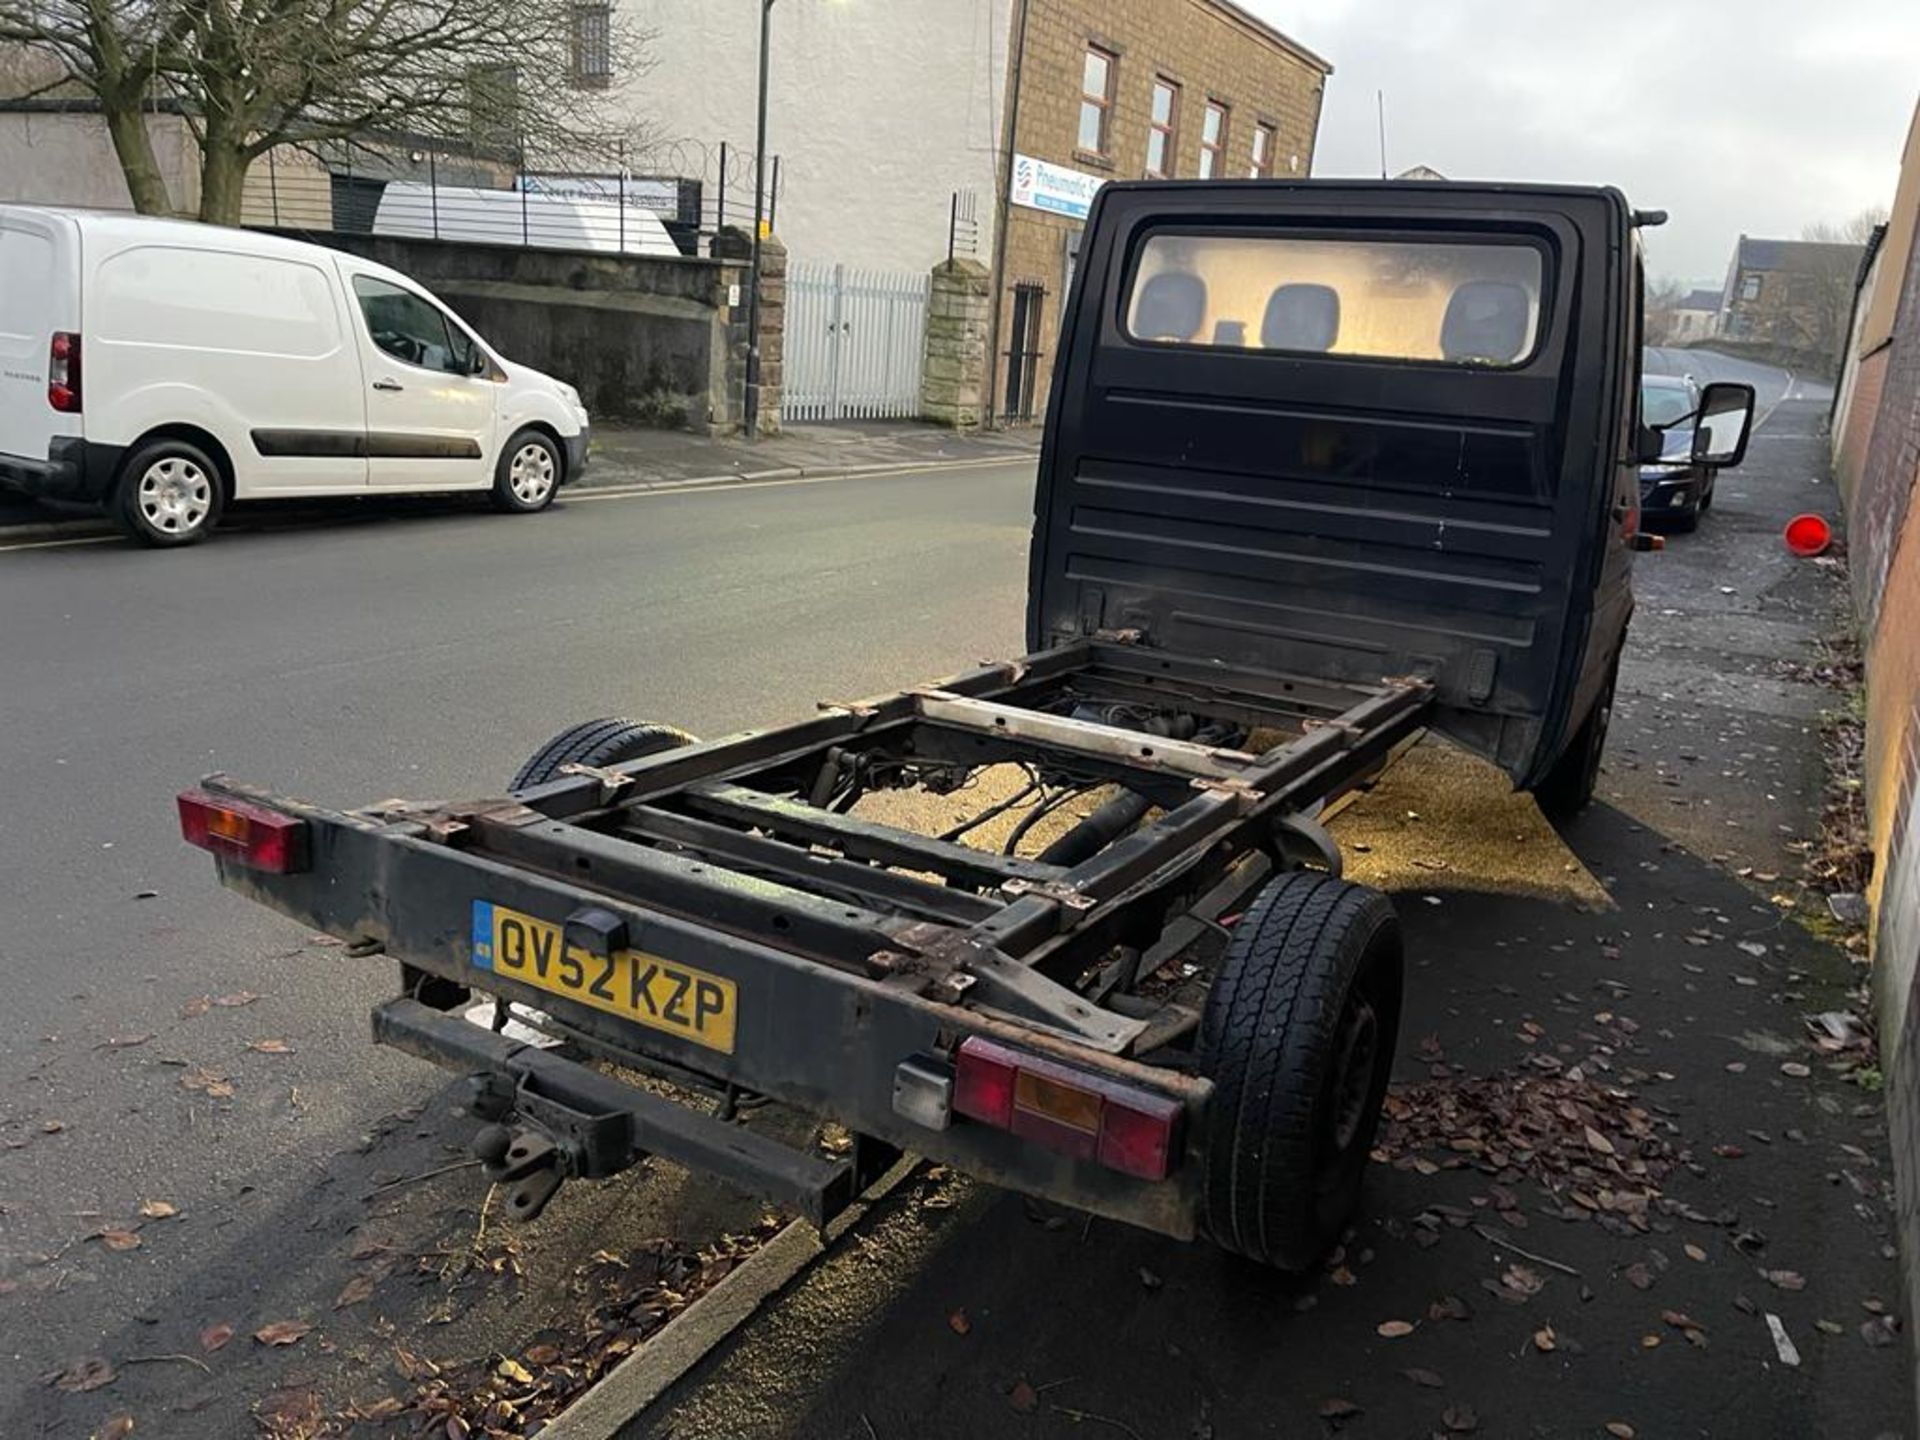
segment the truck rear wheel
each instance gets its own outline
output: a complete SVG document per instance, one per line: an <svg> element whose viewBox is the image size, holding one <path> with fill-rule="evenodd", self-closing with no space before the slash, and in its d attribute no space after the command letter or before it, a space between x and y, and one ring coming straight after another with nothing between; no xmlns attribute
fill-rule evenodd
<svg viewBox="0 0 1920 1440"><path fill-rule="evenodd" d="M638 759L694 743L694 737L674 727L619 718L606 718L579 723L559 733L535 754L518 771L508 787L512 793L563 778L562 767L572 764L602 767Z"/></svg>
<svg viewBox="0 0 1920 1440"><path fill-rule="evenodd" d="M1571 821L1591 803L1596 789L1601 760L1610 726L1618 667L1616 660L1599 698L1569 745L1534 792L1536 801L1544 815L1555 825Z"/></svg>
<svg viewBox="0 0 1920 1440"><path fill-rule="evenodd" d="M1398 919L1386 895L1318 872L1299 870L1270 881L1236 927L1207 1000L1199 1038L1200 1067L1216 1086L1205 1123L1202 1219L1206 1232L1224 1249L1291 1272L1308 1268L1334 1242L1356 1206L1393 1060L1403 989L1403 955Z"/></svg>

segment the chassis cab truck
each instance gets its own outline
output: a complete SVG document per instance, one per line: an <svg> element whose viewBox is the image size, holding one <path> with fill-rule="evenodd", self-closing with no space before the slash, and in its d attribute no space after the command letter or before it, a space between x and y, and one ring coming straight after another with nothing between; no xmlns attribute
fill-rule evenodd
<svg viewBox="0 0 1920 1440"><path fill-rule="evenodd" d="M703 744L664 724L598 720L564 729L503 786L467 803L336 810L214 775L179 798L185 838L213 852L223 883L397 968L399 993L373 1013L373 1036L464 1075L478 1154L518 1215L535 1215L564 1178L607 1176L652 1153L705 1169L824 1222L894 1153L912 1151L1011 1188L1290 1269L1310 1266L1354 1209L1393 1058L1403 997L1401 932L1387 897L1342 879L1340 851L1313 816L1429 727L1488 758L1560 816L1590 799L1630 612L1639 460L1661 441L1638 426L1641 284L1634 214L1614 190L1435 183L1110 184L1097 198L1062 328L1035 499L1027 656L857 703L827 704L792 725ZM912 786L953 795L989 765L1024 768L1026 814L1007 844L985 844L968 824L934 837L883 823L859 803L875 791ZM859 1137L849 1158L786 1148L733 1117L749 1093L834 1119ZM1726 464L1745 441L1752 390L1713 385L1691 423L1696 456ZM1040 812L1096 790L1103 800L1050 844L1018 843ZM615 1080L604 1061L674 1082L673 1096ZM510 1031L463 1018L482 994ZM1204 921L1237 914L1223 948Z"/></svg>

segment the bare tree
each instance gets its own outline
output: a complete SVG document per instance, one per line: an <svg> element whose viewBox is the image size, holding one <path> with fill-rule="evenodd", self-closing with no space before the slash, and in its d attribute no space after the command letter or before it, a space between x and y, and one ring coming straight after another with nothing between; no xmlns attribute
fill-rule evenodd
<svg viewBox="0 0 1920 1440"><path fill-rule="evenodd" d="M1852 319L1861 255L1875 228L1885 223L1889 213L1885 207L1868 206L1844 222L1819 222L1803 228L1802 239L1828 248L1808 256L1800 274L1791 277L1787 315L1797 331L1794 342L1838 365Z"/></svg>
<svg viewBox="0 0 1920 1440"><path fill-rule="evenodd" d="M135 207L145 213L169 213L173 207L146 122L164 57L180 43L185 14L163 0L0 0L0 41L23 45L29 58L44 62L35 70L46 77L24 91L26 98L62 89L92 96L99 104Z"/></svg>
<svg viewBox="0 0 1920 1440"><path fill-rule="evenodd" d="M1689 287L1671 277L1649 277L1645 284L1644 307L1646 343L1658 345L1670 344L1674 337L1674 315L1689 292Z"/></svg>
<svg viewBox="0 0 1920 1440"><path fill-rule="evenodd" d="M144 165L130 134L153 94L174 101L200 151L200 218L226 224L239 220L247 173L254 161L277 146L369 141L400 133L490 145L520 160L604 151L624 129L595 82L608 73L636 74L643 38L620 25L606 8L570 0L0 0L0 39L14 39L56 57L70 82L98 98L139 209L168 209L149 148Z"/></svg>
<svg viewBox="0 0 1920 1440"><path fill-rule="evenodd" d="M1864 246L1875 229L1887 222L1890 213L1886 206L1871 205L1865 207L1848 220L1841 222L1816 222L1803 228L1801 239L1812 242Z"/></svg>

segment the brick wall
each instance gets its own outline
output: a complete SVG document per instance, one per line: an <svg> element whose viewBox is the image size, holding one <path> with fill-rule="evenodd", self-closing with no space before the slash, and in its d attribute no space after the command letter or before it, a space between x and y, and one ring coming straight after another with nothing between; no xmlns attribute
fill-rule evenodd
<svg viewBox="0 0 1920 1440"><path fill-rule="evenodd" d="M1255 129L1261 123L1274 127L1270 172L1278 179L1310 173L1326 74L1324 63L1281 41L1215 0L1031 0L1020 89L1016 152L1112 179L1139 179L1145 175L1154 81L1163 77L1180 86L1171 174L1192 179L1199 171L1204 110L1209 99L1228 106L1226 145L1219 176L1245 178L1252 169ZM1043 408L1057 336L1070 241L1083 228L1076 221L1021 207L1009 207L994 406L1004 402L1005 354L1012 340L1013 287L1034 282L1046 291L1039 341L1042 358L1036 389L1036 419ZM1077 146L1085 59L1090 43L1115 56L1105 154L1091 153Z"/></svg>

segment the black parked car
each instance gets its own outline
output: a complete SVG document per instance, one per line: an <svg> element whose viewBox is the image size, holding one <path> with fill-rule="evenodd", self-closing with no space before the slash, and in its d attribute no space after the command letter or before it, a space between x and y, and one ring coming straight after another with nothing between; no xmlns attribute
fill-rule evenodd
<svg viewBox="0 0 1920 1440"><path fill-rule="evenodd" d="M1642 424L1661 432L1660 459L1640 465L1641 508L1644 520L1683 532L1693 531L1712 502L1717 467L1698 462L1692 456L1693 426L1684 424L1700 410L1700 389L1691 376L1646 374L1641 381Z"/></svg>

